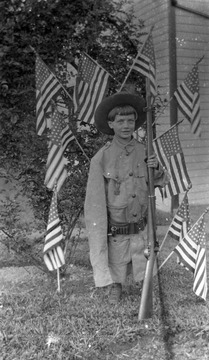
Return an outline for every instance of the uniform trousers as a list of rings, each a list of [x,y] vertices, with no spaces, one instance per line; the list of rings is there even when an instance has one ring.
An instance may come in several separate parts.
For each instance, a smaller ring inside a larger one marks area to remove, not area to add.
[[[108,254],[109,266],[114,283],[119,283],[124,284],[128,275],[132,272],[133,273],[133,277],[136,282],[140,282],[144,277],[144,273],[147,261],[144,255],[144,251],[147,246],[147,225],[144,230],[139,232],[139,234],[119,235],[109,236],[108,243]]]

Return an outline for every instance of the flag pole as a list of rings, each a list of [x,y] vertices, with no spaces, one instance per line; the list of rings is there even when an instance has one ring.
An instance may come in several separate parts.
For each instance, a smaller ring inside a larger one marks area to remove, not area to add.
[[[119,92],[121,91],[125,84],[131,72],[136,61],[136,59],[138,55],[138,53],[134,60],[124,80],[119,90]],[[143,44],[140,50],[140,54],[141,53],[145,45],[147,40],[151,33],[154,27],[154,24],[150,29],[150,30],[146,38],[146,39]]]
[[[58,284],[57,291],[60,292],[60,271],[58,267],[57,270],[57,282]],[[53,190],[56,196],[57,199],[57,177],[55,180],[54,189]]]
[[[173,98],[173,96],[171,97],[170,98],[166,104],[166,106],[165,104],[161,112],[159,112],[157,117],[156,118],[153,123],[153,125],[156,123],[159,118],[161,114],[163,114],[165,110],[170,103]]]
[[[169,226],[163,240],[159,248],[159,249],[158,256],[164,244],[169,232],[170,226]]]
[[[172,251],[163,262],[159,267],[157,270],[156,275],[160,270],[170,258],[174,253],[174,251]]]
[[[74,131],[71,126],[69,121],[68,123],[69,127],[74,137],[77,144],[88,161],[90,162],[90,160],[82,147],[76,137]],[[58,112],[58,109],[56,104],[52,99],[51,102],[53,105],[53,106],[57,107],[56,108]],[[69,115],[68,117],[70,117]]]
[[[160,138],[160,137],[164,135],[176,126],[180,124],[182,122],[183,122],[184,119],[182,119],[180,120],[167,130],[163,133],[154,139],[152,140],[155,141]]]
[[[80,144],[76,137],[74,133],[74,131],[70,125],[70,124],[69,122],[70,131],[71,129],[73,136],[74,134],[75,140],[76,142],[83,154],[85,156],[89,163],[90,163],[90,159],[89,158]]]
[[[197,66],[203,59],[205,55],[203,55],[196,63]]]
[[[57,280],[58,286],[57,291],[60,292],[61,291],[60,282],[60,270],[61,269],[57,268]]]
[[[69,93],[68,92],[59,80],[52,70],[50,69],[49,68],[47,65],[41,58],[34,48],[30,45],[29,47],[31,48],[36,55],[37,56],[42,60],[40,61],[43,61],[45,66],[46,66],[49,71],[53,74],[59,83],[66,94],[71,100],[72,102],[73,100]]]

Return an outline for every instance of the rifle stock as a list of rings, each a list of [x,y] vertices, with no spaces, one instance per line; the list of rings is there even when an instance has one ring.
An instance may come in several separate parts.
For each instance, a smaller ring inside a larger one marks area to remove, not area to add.
[[[154,168],[148,168],[148,226],[147,226],[149,246],[149,252],[145,272],[142,293],[139,311],[138,319],[141,320],[152,317],[153,309],[153,273],[154,265],[156,257],[156,237],[155,214],[155,201],[154,178]],[[147,95],[147,155],[148,157],[153,154],[153,148],[152,144],[153,138],[152,131],[152,112],[151,107],[150,86],[148,77],[146,81]]]

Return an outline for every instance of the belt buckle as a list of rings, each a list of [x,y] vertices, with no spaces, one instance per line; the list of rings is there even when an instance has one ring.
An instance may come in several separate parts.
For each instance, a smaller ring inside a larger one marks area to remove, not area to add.
[[[117,227],[115,226],[111,226],[110,231],[111,229],[112,236],[116,235],[117,231]]]

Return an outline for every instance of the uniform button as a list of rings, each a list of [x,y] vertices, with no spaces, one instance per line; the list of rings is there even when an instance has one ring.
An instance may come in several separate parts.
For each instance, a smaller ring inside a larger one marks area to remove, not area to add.
[[[134,194],[133,193],[132,198],[135,198],[136,196],[136,194]]]
[[[130,171],[129,176],[133,176],[133,172],[131,172]]]

